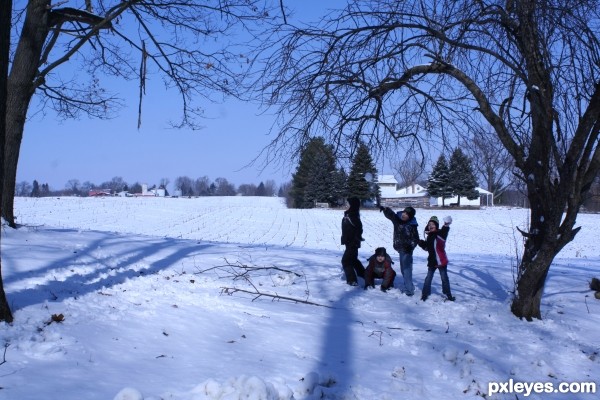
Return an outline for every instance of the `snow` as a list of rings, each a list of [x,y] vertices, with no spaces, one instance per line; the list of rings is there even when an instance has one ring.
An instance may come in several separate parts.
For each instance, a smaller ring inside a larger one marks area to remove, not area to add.
[[[503,393],[487,396],[492,383],[518,389],[525,383],[597,382],[600,375],[599,303],[589,289],[589,280],[600,275],[600,245],[594,230],[600,223],[600,215],[580,214],[576,223],[583,228],[554,261],[542,301],[543,320],[524,322],[509,313],[514,269],[523,244],[516,227],[527,230],[528,210],[501,208],[449,211],[416,209],[421,232],[430,215],[454,218],[447,245],[450,282],[457,302],[443,302],[439,274],[434,277],[431,296],[426,303],[418,300],[426,271],[426,253],[417,248],[414,259],[414,281],[418,288],[415,297],[407,297],[397,288],[384,292],[347,286],[339,268],[343,249],[339,242],[342,209],[287,210],[279,198],[16,198],[15,207],[20,229],[2,229],[2,266],[5,289],[15,317],[14,324],[0,323],[4,353],[0,361],[0,398],[20,400],[59,399],[176,400],[424,399],[490,398],[495,399],[593,399],[597,395],[584,393]],[[385,246],[395,259],[396,287],[401,286],[397,253],[392,250],[392,224],[377,210],[362,210],[361,214],[365,230],[360,256],[363,261],[379,246]]]

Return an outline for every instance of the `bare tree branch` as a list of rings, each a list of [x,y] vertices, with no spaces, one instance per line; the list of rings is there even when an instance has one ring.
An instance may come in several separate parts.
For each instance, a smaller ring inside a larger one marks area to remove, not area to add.
[[[511,309],[515,315],[528,319],[541,318],[540,304],[546,277],[553,259],[577,234],[576,217],[595,177],[600,171],[600,27],[600,10],[595,0],[584,0],[568,4],[556,1],[525,0],[505,3],[464,0],[409,0],[398,2],[379,0],[350,0],[346,8],[316,26],[296,29],[286,26],[274,33],[276,51],[269,52],[264,59],[265,73],[256,83],[265,104],[276,107],[280,117],[268,155],[296,154],[296,149],[315,136],[321,136],[334,145],[340,156],[348,157],[360,141],[386,152],[418,143],[424,148],[441,148],[467,144],[475,132],[492,131],[508,154],[527,192],[531,216],[520,266],[523,270]]]
[[[244,289],[227,287],[223,287],[221,292],[228,295],[232,295],[238,292],[251,294],[256,296],[251,300],[253,301],[261,297],[266,297],[271,298],[275,300],[282,300],[311,305],[328,308],[334,308],[334,307],[313,302],[305,300],[293,298],[291,297],[278,295],[277,293],[269,293],[261,292],[255,287],[253,291]]]

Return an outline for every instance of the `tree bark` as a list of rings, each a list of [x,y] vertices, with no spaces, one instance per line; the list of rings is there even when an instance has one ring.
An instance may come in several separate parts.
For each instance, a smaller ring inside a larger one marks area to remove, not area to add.
[[[50,0],[32,0],[28,2],[27,11],[22,33],[17,47],[7,85],[6,140],[3,156],[4,178],[2,185],[2,215],[10,227],[16,227],[14,212],[14,200],[17,169],[22,138],[29,105],[37,85],[35,81],[38,69],[38,62],[41,58],[43,46],[48,34],[48,13],[50,6]]]
[[[577,186],[572,183],[563,186],[567,192],[573,193],[572,202],[567,201],[568,197],[560,186],[547,180],[533,178],[528,185],[528,196],[531,204],[530,213],[531,218],[529,232],[521,232],[526,238],[522,259],[519,265],[516,290],[511,306],[512,313],[519,318],[524,318],[529,321],[542,318],[541,311],[541,300],[549,270],[554,259],[566,244],[573,240],[580,228],[573,229],[576,220],[570,215],[577,215],[583,194],[577,190]],[[568,213],[563,217],[566,208]]]
[[[5,0],[0,3],[0,165],[2,165],[3,159],[3,153],[5,148],[6,126],[7,85],[10,45],[11,13],[12,15],[12,0]],[[0,255],[0,321],[4,321],[10,323],[14,320],[3,286],[2,271],[1,252]],[[0,167],[0,188],[2,187],[3,177],[3,169]],[[4,197],[0,190],[0,202]]]
[[[553,258],[558,252],[550,251],[545,257],[541,257],[534,259],[523,259],[519,267],[523,274],[518,281],[516,290],[516,294],[512,301],[511,308],[512,313],[519,318],[524,318],[529,321],[542,318],[541,313],[541,299],[544,290],[546,277],[548,273]]]

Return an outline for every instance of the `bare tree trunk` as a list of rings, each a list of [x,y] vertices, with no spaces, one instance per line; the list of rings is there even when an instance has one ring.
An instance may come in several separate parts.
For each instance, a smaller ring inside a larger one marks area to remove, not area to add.
[[[516,316],[531,321],[535,318],[541,320],[541,299],[544,290],[546,278],[552,261],[554,257],[558,252],[549,251],[545,256],[536,258],[535,260],[529,259],[522,261],[519,267],[522,274],[517,284],[516,293],[511,305],[511,311]]]
[[[512,313],[516,316],[530,321],[534,319],[541,319],[541,300],[549,270],[554,259],[566,244],[574,239],[580,228],[573,229],[580,204],[580,200],[585,194],[578,190],[570,181],[563,186],[546,181],[543,185],[528,184],[528,195],[531,205],[530,212],[531,218],[529,232],[522,232],[526,239],[522,260],[519,266],[516,291],[511,306]],[[564,194],[570,192],[576,193],[567,200],[569,197]]]
[[[5,0],[0,3],[0,166],[2,165],[5,146],[6,129],[7,81],[9,60],[12,5],[12,0]],[[13,317],[3,286],[2,272],[1,253],[0,254],[0,321],[5,321],[9,323],[13,322]],[[0,168],[0,189],[3,181],[3,168]],[[3,194],[0,190],[0,201],[4,198]]]
[[[16,223],[14,216],[14,202],[16,183],[17,168],[23,134],[27,108],[32,96],[24,92],[19,93],[9,89],[7,110],[6,139],[3,164],[4,166],[4,179],[2,187],[2,216],[11,227],[16,228]],[[13,86],[9,82],[9,87]]]
[[[27,7],[27,16],[23,26],[23,30],[15,54],[7,86],[6,139],[3,164],[4,168],[4,181],[2,185],[2,215],[11,227],[16,227],[14,215],[14,200],[17,168],[23,132],[29,104],[37,86],[35,79],[38,68],[38,60],[40,60],[44,42],[48,34],[48,12],[50,4],[49,0],[30,0]]]

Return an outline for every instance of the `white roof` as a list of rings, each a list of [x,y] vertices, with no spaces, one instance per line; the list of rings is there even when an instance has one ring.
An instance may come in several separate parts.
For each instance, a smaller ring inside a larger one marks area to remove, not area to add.
[[[378,178],[377,182],[381,184],[381,183],[386,184],[396,184],[398,183],[394,175],[379,175]]]
[[[385,197],[382,193],[382,198],[390,199],[399,198],[410,198],[427,197],[428,195],[426,191],[422,191],[422,192],[406,194],[392,193],[394,194],[386,194]]]

